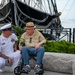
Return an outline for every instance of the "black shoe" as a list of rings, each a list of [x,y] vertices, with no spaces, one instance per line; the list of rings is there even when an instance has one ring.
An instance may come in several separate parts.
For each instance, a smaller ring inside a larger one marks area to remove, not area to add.
[[[24,65],[22,71],[23,72],[27,73],[31,71],[30,65]]]

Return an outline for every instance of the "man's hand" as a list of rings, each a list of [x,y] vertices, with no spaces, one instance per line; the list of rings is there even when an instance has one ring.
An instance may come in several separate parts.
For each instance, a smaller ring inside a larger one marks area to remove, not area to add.
[[[40,46],[39,42],[35,47],[35,49],[38,49]]]
[[[22,50],[22,46],[20,44],[19,49]]]
[[[8,61],[9,65],[12,65],[12,60],[9,56]]]
[[[42,41],[38,43],[35,47],[35,49],[38,49],[42,44],[46,43],[46,40],[42,40]]]

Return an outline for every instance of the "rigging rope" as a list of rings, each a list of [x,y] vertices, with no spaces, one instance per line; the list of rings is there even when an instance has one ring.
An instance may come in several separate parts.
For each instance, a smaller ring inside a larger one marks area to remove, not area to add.
[[[67,2],[62,11],[62,14],[63,12],[66,8],[70,0],[67,0]]]
[[[18,9],[24,16],[28,17],[28,18],[41,23],[45,21],[48,17],[49,16],[47,16],[41,20],[36,19],[29,16],[22,12],[17,3],[16,4],[16,5]],[[17,12],[17,14],[18,14],[18,13]]]
[[[68,11],[70,12],[67,12],[65,18],[64,16],[64,20],[67,19],[71,11],[72,5],[73,7],[74,0],[73,0],[71,6],[70,6]],[[68,0],[64,8],[65,9],[68,4],[69,4],[70,0]],[[63,11],[64,11],[64,10],[63,9]]]

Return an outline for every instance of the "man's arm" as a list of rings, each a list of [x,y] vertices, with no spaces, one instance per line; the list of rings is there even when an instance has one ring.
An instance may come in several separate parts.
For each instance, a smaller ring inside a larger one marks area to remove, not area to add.
[[[4,58],[5,59],[9,59],[9,57],[5,55],[0,52],[0,57]]]
[[[25,42],[24,37],[25,39],[24,35],[25,36],[24,32],[20,38],[19,45],[19,49],[22,50],[22,47]]]
[[[19,44],[19,49],[22,50],[23,42],[20,41]]]
[[[1,57],[8,60],[8,62],[11,66],[12,62],[12,59],[9,57],[5,55],[0,52],[0,57]]]
[[[42,41],[38,43],[35,47],[35,49],[38,49],[42,44],[46,43],[46,40],[42,40]]]
[[[42,34],[43,33],[38,32],[39,38],[39,43],[37,43],[37,45],[35,47],[36,49],[40,47],[42,44],[46,43],[46,39],[45,38]]]
[[[41,45],[40,46],[45,43],[46,43],[46,40],[43,40],[37,44]]]

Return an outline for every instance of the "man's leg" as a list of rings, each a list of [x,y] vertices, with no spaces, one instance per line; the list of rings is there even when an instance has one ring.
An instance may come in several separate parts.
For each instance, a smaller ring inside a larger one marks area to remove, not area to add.
[[[5,66],[5,59],[1,57],[0,58],[0,72],[2,72],[4,70]]]
[[[21,55],[19,50],[17,50],[17,51],[9,55],[9,56],[13,61],[12,66],[13,71],[15,67],[17,67],[20,61]]]
[[[22,57],[24,66],[23,67],[22,71],[27,73],[31,71],[31,69],[29,63],[29,55],[28,51],[29,49],[25,47],[23,47],[22,50]]]
[[[37,53],[36,58],[37,56],[36,64],[41,64],[42,62],[42,61],[44,54],[44,47],[39,47],[41,48],[37,49]]]
[[[40,47],[40,48],[35,51],[37,51],[36,54],[37,59],[36,60],[36,64],[34,68],[34,71],[37,73],[43,73],[43,69],[41,68],[42,64],[42,60],[44,55],[44,47]]]
[[[22,54],[23,64],[29,65],[29,59],[28,48],[24,47],[22,49]]]

